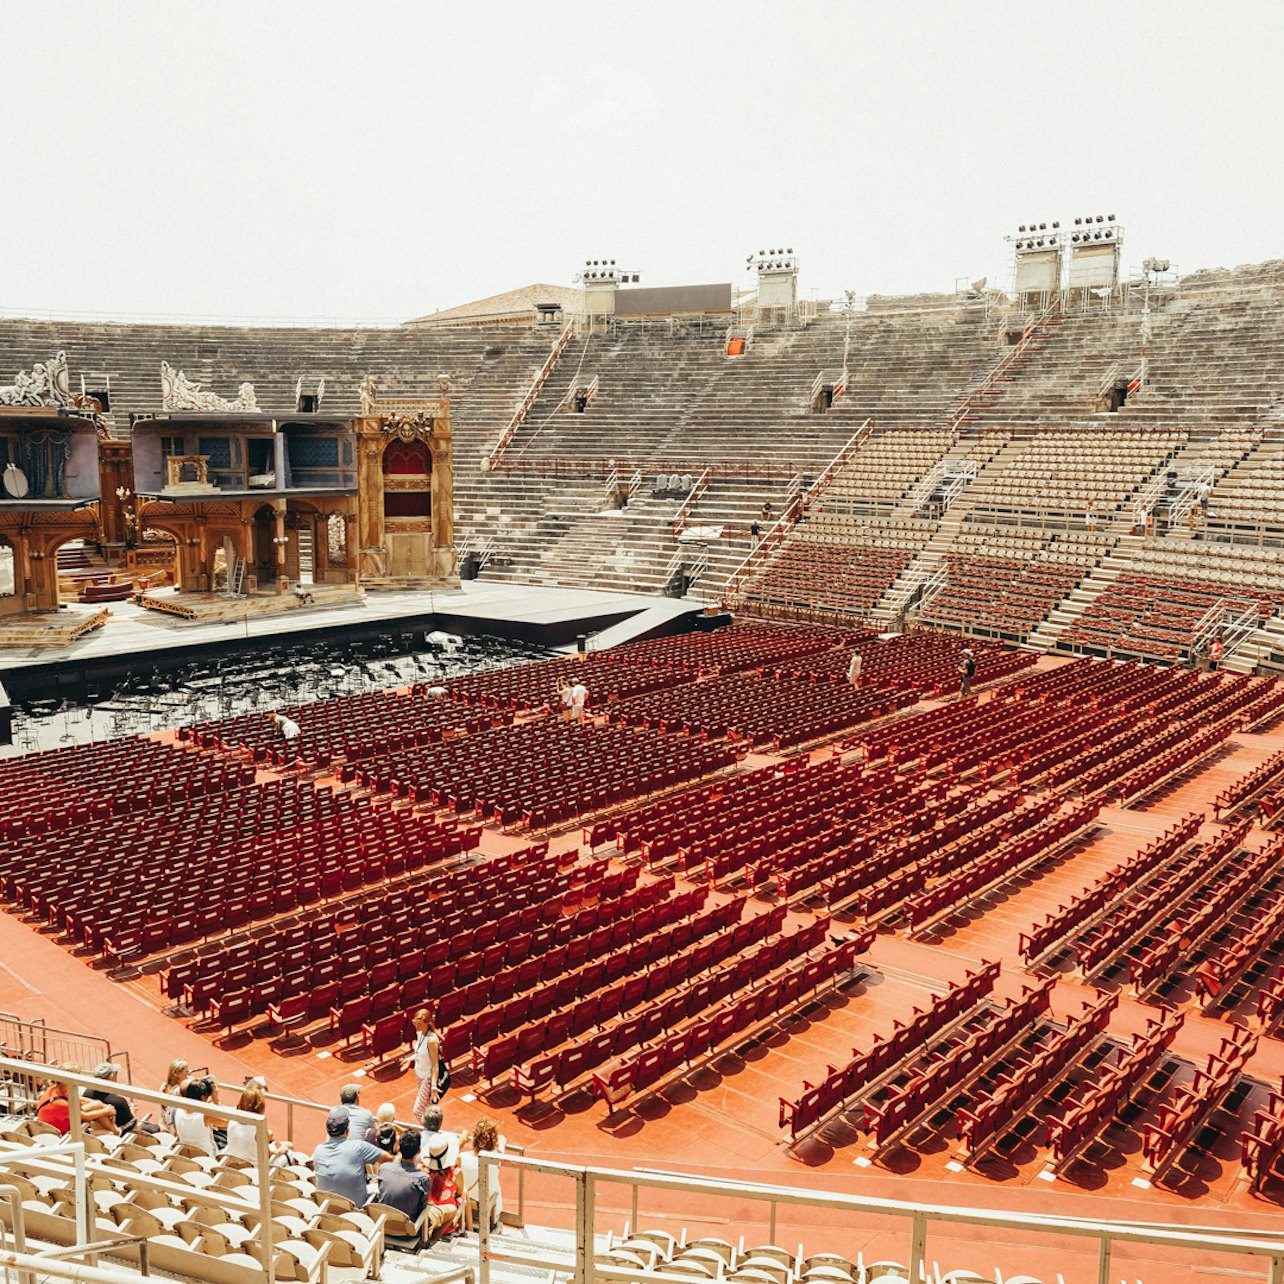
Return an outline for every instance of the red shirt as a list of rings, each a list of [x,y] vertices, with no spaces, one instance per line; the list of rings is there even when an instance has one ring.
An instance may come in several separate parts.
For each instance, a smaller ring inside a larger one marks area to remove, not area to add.
[[[37,1119],[56,1128],[65,1136],[70,1130],[70,1118],[68,1098],[65,1089],[60,1085],[51,1085],[42,1095],[37,1110]]]

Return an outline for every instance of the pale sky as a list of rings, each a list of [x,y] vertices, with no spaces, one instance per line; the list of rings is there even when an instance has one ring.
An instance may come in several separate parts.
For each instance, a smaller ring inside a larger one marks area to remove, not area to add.
[[[0,0],[0,312],[399,320],[538,281],[568,285],[585,258],[613,257],[652,286],[729,280],[749,286],[744,259],[759,248],[794,248],[804,297],[953,289],[958,277],[1011,286],[1008,235],[1022,222],[1114,212],[1125,227],[1124,265],[1167,256],[1184,271],[1284,257],[1281,85],[1284,81],[1284,9],[1273,0],[1083,0],[1059,5],[971,0],[844,0],[440,3],[381,0]]]

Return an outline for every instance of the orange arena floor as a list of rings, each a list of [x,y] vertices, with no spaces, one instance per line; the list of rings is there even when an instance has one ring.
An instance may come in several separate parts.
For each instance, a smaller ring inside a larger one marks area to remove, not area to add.
[[[506,1083],[489,1092],[460,1066],[445,1105],[448,1127],[462,1132],[484,1113],[497,1118],[506,1137],[535,1157],[627,1169],[638,1166],[938,1204],[1284,1233],[1284,1183],[1269,1185],[1264,1199],[1250,1194],[1238,1163],[1238,1134],[1284,1079],[1284,1039],[1265,1037],[1248,1069],[1248,1092],[1234,1115],[1217,1117],[1221,1135],[1164,1190],[1141,1181],[1139,1130],[1156,1105],[1151,1099],[1127,1129],[1112,1126],[1082,1160],[1053,1182],[1044,1178],[1046,1150],[1025,1142],[969,1171],[954,1163],[951,1131],[911,1133],[911,1141],[870,1163],[862,1134],[833,1124],[791,1149],[777,1122],[777,1098],[792,1097],[900,1018],[981,960],[1000,960],[1004,970],[994,997],[1007,998],[1032,979],[1017,951],[1017,936],[1112,865],[1132,855],[1175,819],[1201,809],[1210,819],[1212,796],[1284,747],[1284,730],[1278,720],[1266,734],[1236,734],[1197,770],[1130,809],[1105,808],[1091,838],[1024,881],[919,941],[883,930],[863,960],[865,977],[759,1043],[742,1047],[613,1113],[582,1088],[561,1096],[551,1087],[532,1105],[522,1105]],[[361,1082],[366,1107],[390,1100],[407,1119],[416,1092],[412,1073],[370,1065],[360,1053],[320,1034],[272,1033],[262,1021],[223,1040],[166,1013],[155,978],[145,974],[120,983],[65,950],[50,934],[11,914],[0,914],[0,1009],[69,1029],[96,1032],[129,1051],[136,1080],[157,1085],[170,1059],[180,1055],[235,1084],[249,1072],[264,1074],[273,1090],[330,1104],[345,1081]],[[1019,1234],[954,1230],[929,1239],[929,1258],[953,1266],[1051,1273],[1048,1244],[1024,1244]],[[1157,1280],[1211,1279],[1258,1272],[1248,1261],[1120,1249],[1112,1273]],[[1229,1012],[1220,1021],[1201,1016],[1187,989],[1169,1000],[1188,1014],[1170,1055],[1180,1062],[1167,1092],[1218,1049],[1230,1016],[1252,1027],[1252,1012]],[[675,1220],[732,1238],[755,1227],[753,1209],[671,1207]],[[904,1260],[906,1236],[888,1223],[846,1233],[842,1251]],[[564,1224],[570,1194],[553,1183],[533,1181],[528,1190],[528,1219]],[[1141,1030],[1159,1010],[1124,993],[1109,1026],[1112,1038]],[[1053,1012],[1060,1018],[1078,1012],[1096,992],[1066,973],[1053,994]],[[1070,1281],[1095,1268],[1095,1252],[1067,1240],[1055,1248],[1056,1268]],[[780,1243],[810,1239],[826,1219],[813,1213],[778,1231]],[[484,829],[482,855],[517,849],[530,840]],[[319,1119],[293,1140],[309,1152],[320,1139]],[[580,845],[579,830],[552,838],[558,850]],[[390,901],[385,930],[397,933],[397,904]],[[1254,826],[1247,845],[1260,848],[1268,834]],[[199,881],[200,870],[175,869],[175,877]],[[665,1203],[654,1204],[657,1225]]]

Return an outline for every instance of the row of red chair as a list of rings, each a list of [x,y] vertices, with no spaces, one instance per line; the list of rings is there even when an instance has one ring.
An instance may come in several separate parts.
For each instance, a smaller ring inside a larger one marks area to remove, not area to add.
[[[442,976],[443,959],[409,982],[429,981],[436,1018],[447,1027],[442,1051],[450,1057],[462,1056],[471,1048],[508,1035],[533,1021],[542,1029],[554,1030],[560,1018],[556,1010],[620,979],[633,966],[638,954],[658,949],[655,929],[668,930],[664,939],[685,944],[732,912],[689,918],[700,905],[694,893],[688,892],[659,903],[652,919],[645,910],[632,922],[624,920],[594,932],[591,937],[567,938],[562,922],[553,926],[556,939],[563,940],[541,959],[527,961],[494,977],[469,967],[469,984],[452,989],[453,976]],[[391,1010],[382,1014],[373,1003],[365,1011],[360,1001],[353,1011],[330,1011],[330,1028],[350,1039],[360,1030],[367,1053],[380,1057],[402,1043]],[[531,984],[531,974],[537,970],[556,981]],[[589,1016],[605,1009],[601,996],[589,1008]],[[402,1023],[408,1020],[413,1005],[403,1004]],[[650,939],[636,940],[639,932],[652,932]],[[454,972],[457,961],[450,957],[450,972]]]
[[[944,912],[953,912],[1010,878],[1049,858],[1073,836],[1079,835],[1094,822],[1100,811],[1100,803],[1087,801],[1072,805],[1064,813],[1050,817],[1017,834],[995,851],[977,858],[930,888],[907,899],[901,910],[912,934]]]
[[[1073,1069],[1105,1032],[1120,999],[1116,993],[1102,997],[1087,1007],[1079,1017],[1069,1019],[1064,1030],[1056,1032],[1034,1055],[986,1096],[956,1112],[958,1132],[967,1162],[975,1162],[1008,1133],[1039,1100],[1046,1098],[1058,1082]]]
[[[1194,813],[1175,824],[1141,850],[1100,877],[1092,885],[1047,916],[1043,922],[1019,934],[1019,950],[1029,962],[1038,960],[1065,937],[1087,925],[1111,905],[1123,900],[1157,869],[1168,861],[1195,838],[1204,819],[1202,813]]]
[[[1258,892],[1278,871],[1284,855],[1284,841],[1278,841],[1259,853],[1246,852],[1238,868],[1228,867],[1206,893],[1183,910],[1180,917],[1169,920],[1145,946],[1141,954],[1132,963],[1130,977],[1132,983],[1141,993],[1149,990],[1179,970],[1188,971],[1192,956],[1198,954],[1207,939],[1215,934],[1248,932],[1259,919],[1258,913],[1241,914],[1246,898]]]
[[[1209,1055],[1206,1067],[1196,1071],[1193,1083],[1178,1089],[1172,1100],[1161,1106],[1156,1120],[1142,1128],[1142,1154],[1150,1170],[1152,1180],[1158,1180],[1180,1157],[1205,1119],[1216,1109],[1235,1086],[1245,1066],[1257,1049],[1257,1037],[1237,1025],[1222,1041],[1218,1052]]]
[[[832,683],[809,689],[803,699],[796,680],[781,681],[774,676],[756,672],[723,674],[697,683],[630,699],[608,709],[609,720],[626,726],[678,730],[716,740],[729,736],[746,741],[750,745],[786,749],[872,721],[914,702],[914,694],[867,686],[857,689],[846,683]]]
[[[495,714],[471,712],[447,700],[431,699],[421,692],[377,691],[282,707],[278,710],[300,727],[300,734],[286,743],[275,720],[260,712],[178,728],[178,739],[221,752],[285,766],[297,763],[313,768],[350,763],[420,744],[439,742],[446,734],[473,734],[496,724]]]
[[[975,973],[968,972],[965,981],[951,984],[945,995],[934,998],[926,1011],[915,1008],[908,1022],[895,1021],[892,1034],[885,1038],[876,1034],[872,1049],[864,1054],[854,1051],[846,1066],[830,1069],[820,1085],[814,1086],[804,1081],[802,1094],[795,1100],[779,1099],[779,1127],[789,1127],[792,1140],[814,1127],[841,1106],[864,1097],[910,1055],[916,1054],[960,1020],[991,993],[1000,973],[999,962],[988,962]]]
[[[841,815],[818,842],[799,841],[775,850],[747,852],[743,867],[743,880],[750,886],[772,888],[782,897],[797,895],[836,871],[848,869],[854,861],[877,854],[890,856],[892,846],[902,838],[930,832],[966,807],[968,798],[952,792],[944,780],[903,782],[890,771],[867,772],[860,795],[852,801],[862,810]]]
[[[1062,806],[1062,800],[1054,795],[1032,800],[1014,811],[1016,796],[1009,794],[986,800],[972,809],[978,819],[975,826],[967,826],[961,816],[959,826],[964,832],[956,840],[935,841],[934,834],[920,835],[902,848],[906,856],[912,850],[918,858],[850,896],[847,876],[837,875],[825,883],[831,906],[839,897],[850,898],[852,907],[865,918],[877,915],[926,890],[932,881],[963,870],[975,861],[1010,847],[1026,830],[1050,818]],[[991,808],[996,815],[990,820]]]
[[[449,960],[451,984],[441,1000],[443,1022],[539,983],[547,970],[559,975],[569,959],[602,954],[628,940],[639,923],[651,927],[655,908],[638,906],[658,894],[662,901],[672,888],[661,885],[658,893],[642,888],[637,896],[625,892],[618,874],[601,874],[586,887],[573,887],[579,871],[564,871],[524,881],[507,895],[450,918],[429,913],[405,925],[419,943],[407,951],[372,946],[363,956],[357,946],[345,947],[341,938],[308,966],[290,966],[290,956],[275,960],[273,973],[264,976],[257,960],[228,967],[223,971],[205,971],[202,960],[170,971],[165,984],[174,985],[174,974],[193,973],[183,986],[184,1007],[219,1014],[219,1002],[232,994],[251,996],[239,1006],[251,1017],[276,1008],[275,1024],[302,1018],[301,1006],[311,1012],[321,1004],[320,990],[337,980],[340,989],[332,995],[331,1027],[348,1038],[371,1013],[362,998],[382,991],[393,979],[412,980],[433,975]],[[562,914],[568,895],[603,894],[620,896],[563,919]],[[406,999],[410,1004],[422,997],[417,992]],[[310,995],[307,1005],[297,1001]]]
[[[913,550],[872,546],[821,544],[793,541],[783,546],[746,590],[751,600],[769,603],[801,604],[820,609],[832,609],[861,614],[869,611],[893,583],[913,558]]]
[[[866,1128],[872,1132],[875,1148],[881,1148],[892,1142],[943,1099],[954,1099],[991,1059],[1002,1052],[1015,1040],[1029,1033],[1032,1023],[1047,1013],[1056,977],[1047,977],[1032,988],[1024,987],[1018,999],[1009,1001],[993,1020],[974,1030],[900,1085],[894,1086],[878,1104],[867,1102],[865,1106]]]
[[[364,958],[364,967],[333,926],[322,925],[315,944],[242,959],[243,946],[231,947],[167,970],[163,981],[168,988],[181,978],[183,1005],[199,1013],[230,992],[252,989],[268,998],[250,1013],[256,1015],[272,1006],[298,1007],[291,1001],[335,979],[341,979],[341,1001],[380,990],[396,976],[403,979],[434,971],[449,959],[453,972],[452,994],[462,993],[466,1012],[480,1005],[471,985],[484,975],[487,987],[509,987],[530,968],[536,973],[521,989],[539,982],[548,952],[557,971],[562,970],[555,950],[561,947],[561,964],[576,938],[587,941],[602,928],[609,929],[618,920],[630,931],[649,905],[671,892],[672,883],[627,891],[616,873],[586,888],[573,888],[570,871],[539,876],[532,871],[511,896],[489,903],[473,923],[457,922],[448,932],[432,913],[409,917],[405,927],[416,943],[411,949],[382,942],[371,943]],[[570,895],[599,894],[602,902],[565,918],[560,916]]]
[[[735,753],[730,745],[619,727],[541,720],[391,755],[358,771],[358,780],[371,789],[478,815],[502,824],[533,823],[550,808],[570,809],[570,816],[584,815],[621,801],[699,779],[735,763]]]
[[[701,676],[769,667],[794,657],[822,652],[838,646],[849,646],[863,636],[849,631],[756,622],[737,622],[731,627],[633,643],[617,651],[632,663],[651,665]]]
[[[857,957],[868,949],[876,937],[872,931],[824,950],[819,956],[742,996],[726,1001],[709,1014],[696,1018],[690,1027],[655,1041],[643,1039],[643,1050],[629,1055],[611,1068],[592,1075],[593,1094],[613,1107],[652,1087],[682,1067],[723,1048],[733,1038],[763,1019],[778,1020],[798,999],[811,995],[822,985],[850,973]]]
[[[1213,801],[1215,819],[1219,819],[1225,814],[1232,814],[1255,800],[1262,795],[1270,793],[1272,788],[1284,780],[1284,750],[1280,750],[1254,769],[1239,778],[1216,795]]]
[[[141,736],[72,746],[0,761],[0,834],[9,839],[73,828],[89,819],[189,804],[192,800],[248,785],[255,779],[252,766],[225,762]]]
[[[676,686],[693,680],[695,675],[682,669],[660,668],[638,663],[632,655],[633,647],[625,646],[611,650],[475,672],[451,678],[444,683],[450,702],[499,710],[525,712],[559,707],[558,691],[564,685],[582,682],[588,691],[591,711],[631,696]]]
[[[1116,1116],[1123,1106],[1145,1082],[1166,1054],[1184,1020],[1183,1013],[1165,1013],[1161,1020],[1148,1023],[1145,1032],[1133,1035],[1131,1048],[1121,1054],[1117,1064],[1102,1074],[1075,1099],[1067,1100],[1059,1116],[1047,1119],[1046,1138],[1054,1168],[1059,1170],[1072,1161]]]
[[[1269,1096],[1266,1110],[1255,1112],[1252,1130],[1244,1131],[1240,1140],[1241,1165],[1248,1178],[1251,1192],[1260,1192],[1272,1176],[1276,1176],[1276,1166],[1284,1150],[1284,1096],[1273,1091]]]
[[[1084,973],[1093,973],[1104,966],[1133,941],[1157,918],[1178,913],[1185,902],[1197,900],[1211,882],[1224,876],[1227,867],[1233,865],[1248,828],[1248,822],[1220,834],[1202,848],[1178,860],[1138,897],[1124,899],[1085,936],[1076,945],[1076,959]]]
[[[469,1033],[477,1074],[491,1083],[501,1074],[513,1069],[517,1091],[533,1095],[552,1081],[566,1087],[576,1077],[685,1020],[699,1014],[730,991],[757,980],[813,945],[810,928],[790,936],[777,936],[786,916],[783,906],[736,923],[744,902],[734,901],[707,911],[692,932],[669,932],[650,942],[639,942],[629,949],[624,966],[603,990],[592,992],[589,978],[580,983],[580,995],[544,1020],[533,1019],[511,1039],[491,1044],[495,1031],[475,1028]],[[626,1018],[616,1026],[585,1038],[590,1028],[604,1026],[621,1015]],[[468,1046],[463,1033],[451,1032],[463,1048]],[[741,953],[754,944],[760,946],[751,956]],[[568,1039],[573,1041],[569,1048],[559,1046]],[[664,997],[673,987],[686,987]]]
[[[946,779],[903,781],[890,772],[885,775],[891,786],[885,789],[881,783],[868,797],[869,809],[858,824],[834,835],[832,845],[818,853],[802,844],[770,856],[756,857],[745,865],[746,881],[755,887],[774,880],[776,893],[782,897],[796,897],[821,886],[825,899],[831,904],[858,888],[879,881],[905,864],[915,846],[929,840],[931,835],[958,835],[964,822],[961,817],[989,791],[987,786],[979,783],[954,791]]]
[[[963,646],[971,646],[976,664],[973,688],[1001,679],[1035,663],[1035,653],[1010,650],[999,645],[948,634],[915,633],[899,635],[882,641],[872,640],[854,646],[804,657],[778,666],[775,673],[783,679],[846,682],[852,649],[860,649],[862,658],[861,684],[942,696],[960,690],[959,659]]]

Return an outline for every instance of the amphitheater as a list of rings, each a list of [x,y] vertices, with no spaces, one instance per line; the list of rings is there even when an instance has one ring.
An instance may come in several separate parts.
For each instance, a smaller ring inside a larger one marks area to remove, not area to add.
[[[358,416],[364,379],[404,399],[439,397],[449,375],[455,553],[468,572],[405,615],[484,636],[492,657],[436,681],[422,675],[283,702],[304,732],[285,749],[259,708],[185,709],[140,735],[40,737],[20,697],[18,749],[1,757],[0,1202],[8,1273],[118,1284],[143,1272],[214,1281],[467,1278],[753,1282],[1284,1280],[1284,1042],[1284,843],[1274,829],[1284,791],[1284,511],[1284,261],[1033,303],[985,290],[798,308],[786,316],[516,317],[361,329],[0,320],[0,372],[23,371],[61,351],[74,382],[111,392],[99,421],[108,452],[160,410],[160,360],[208,388],[254,385],[264,415],[293,414],[297,388],[324,380],[327,416]],[[306,1161],[271,1167],[259,1118],[260,1165],[194,1152],[163,1132],[61,1143],[31,1110],[51,1061],[122,1062],[136,1109],[160,1115],[165,1067],[178,1056],[225,1084],[221,1119],[248,1075],[269,1085],[268,1128],[309,1155],[344,1082],[408,1118],[417,1087],[404,1062],[411,1013],[433,1004],[454,1079],[443,1106],[453,1131],[495,1117],[507,1149],[480,1166],[504,1191],[504,1227],[421,1246],[401,1226],[317,1189]],[[16,631],[2,679],[16,694],[38,670],[64,708],[85,700],[57,677],[96,657],[151,670],[132,650],[145,630],[181,649],[185,625],[110,600],[61,656]],[[379,609],[375,583],[360,600],[290,612],[298,660],[333,619]],[[560,651],[508,652],[532,612],[561,621]],[[109,564],[92,533],[57,552],[66,582]],[[556,690],[580,677],[592,695],[584,723],[558,719]],[[566,645],[587,620],[604,630],[578,654]],[[963,647],[977,662],[971,695],[959,691]]]

